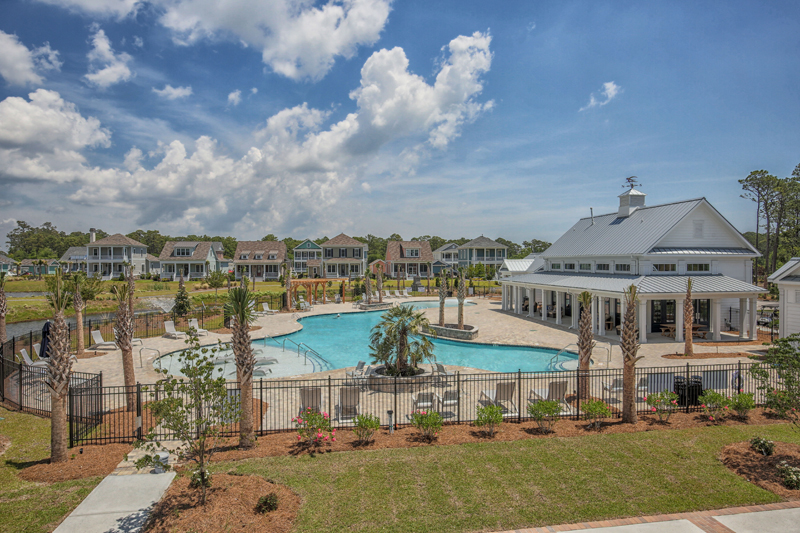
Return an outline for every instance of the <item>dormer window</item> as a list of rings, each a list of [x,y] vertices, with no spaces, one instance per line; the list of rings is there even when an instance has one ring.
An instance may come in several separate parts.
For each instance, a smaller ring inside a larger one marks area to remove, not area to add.
[[[255,260],[262,260],[263,258],[263,254],[259,253],[256,253],[254,257]]]
[[[415,248],[416,249],[406,249],[406,257],[413,258],[418,258],[420,250]]]
[[[244,253],[240,254],[240,260],[244,260],[248,259],[249,253]]]
[[[695,263],[693,264],[687,264],[686,267],[687,272],[710,272],[710,265],[707,263]]]
[[[592,270],[592,266],[591,263],[582,263],[579,265],[579,269],[582,271],[590,271]]]
[[[599,263],[597,264],[596,265],[596,271],[609,271],[609,266],[611,266],[607,263]]]
[[[565,263],[564,268],[566,270],[575,270],[575,264],[573,263]]]
[[[277,258],[277,254],[275,253],[270,253],[268,257],[269,260],[276,260]]]
[[[175,257],[188,257],[192,255],[191,250],[191,248],[175,248],[174,253]]]

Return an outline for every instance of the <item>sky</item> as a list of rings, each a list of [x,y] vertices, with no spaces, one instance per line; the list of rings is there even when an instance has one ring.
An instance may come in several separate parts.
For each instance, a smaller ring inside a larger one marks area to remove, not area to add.
[[[800,161],[800,2],[505,1],[275,0],[3,0],[0,4],[0,236],[21,220],[37,225],[50,221],[67,233],[97,227],[112,233],[154,228],[171,235],[204,234],[256,239],[268,234],[300,238],[339,234],[388,236],[501,237],[513,240],[555,240],[580,217],[616,211],[625,177],[637,175],[650,205],[704,196],[742,232],[755,230],[755,204],[742,198],[737,180],[760,168],[787,177]]]

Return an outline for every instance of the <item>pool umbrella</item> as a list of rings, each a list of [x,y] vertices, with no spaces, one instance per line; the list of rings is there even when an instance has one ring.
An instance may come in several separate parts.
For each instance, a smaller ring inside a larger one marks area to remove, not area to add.
[[[48,319],[43,326],[42,331],[42,338],[40,350],[39,355],[40,358],[44,358],[48,357],[47,350],[49,343],[49,336],[51,325],[51,323]]]

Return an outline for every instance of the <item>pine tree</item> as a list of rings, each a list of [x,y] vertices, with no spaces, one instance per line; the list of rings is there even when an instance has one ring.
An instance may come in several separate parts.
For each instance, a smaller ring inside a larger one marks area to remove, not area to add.
[[[191,303],[185,287],[183,275],[181,272],[178,291],[175,297],[173,309],[174,313],[178,316],[184,316],[190,312],[191,308]]]

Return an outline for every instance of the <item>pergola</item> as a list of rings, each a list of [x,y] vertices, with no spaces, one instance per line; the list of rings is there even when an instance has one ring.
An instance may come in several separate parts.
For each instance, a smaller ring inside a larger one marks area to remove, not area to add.
[[[307,278],[303,279],[292,279],[290,282],[290,298],[295,301],[297,300],[297,293],[299,288],[304,288],[307,295],[316,295],[317,291],[320,286],[322,287],[322,304],[326,303],[325,288],[328,282],[346,282],[348,290],[349,288],[350,278]],[[345,299],[343,296],[342,300],[344,303]]]

